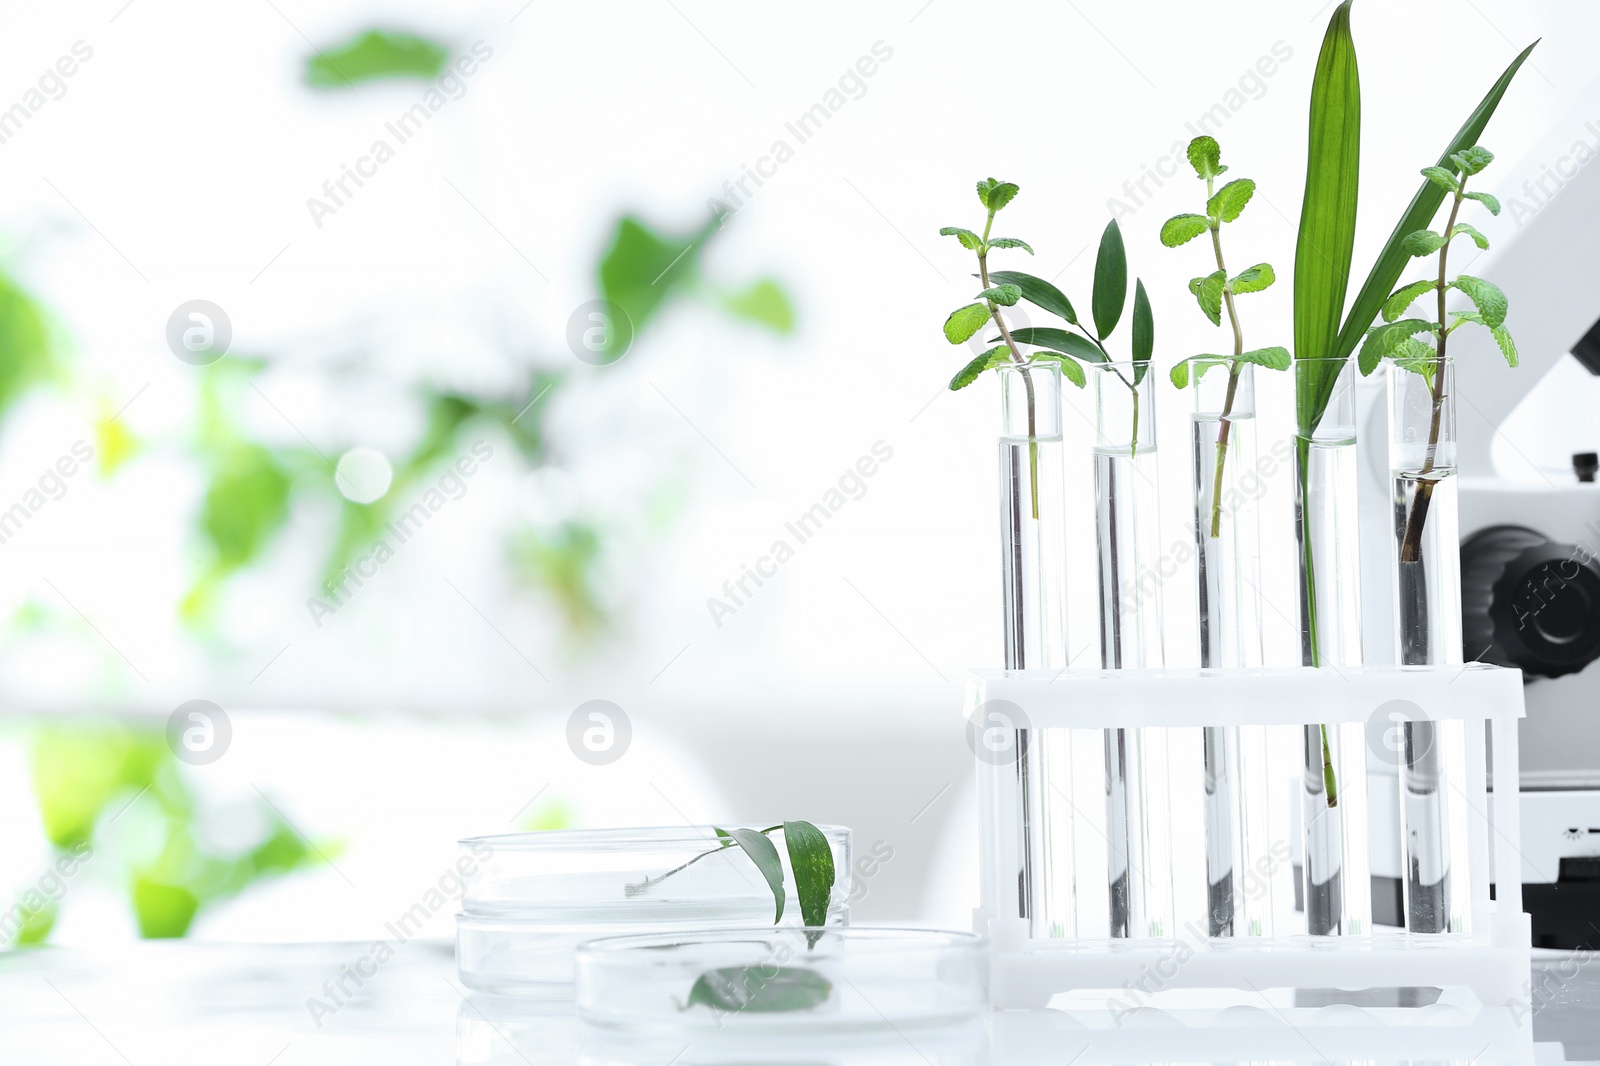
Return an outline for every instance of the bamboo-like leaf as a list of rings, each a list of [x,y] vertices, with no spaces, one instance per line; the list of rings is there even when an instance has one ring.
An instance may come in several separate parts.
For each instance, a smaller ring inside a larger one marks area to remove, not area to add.
[[[1297,359],[1335,358],[1349,279],[1356,224],[1360,144],[1360,91],[1356,55],[1350,28],[1351,0],[1344,0],[1331,17],[1318,60],[1311,93],[1306,182],[1296,249],[1294,284],[1294,354]],[[1323,415],[1338,375],[1338,365],[1318,363],[1297,377],[1296,410],[1299,433],[1309,437]],[[1443,190],[1429,182],[1428,186],[1442,194]]]
[[[729,834],[762,874],[774,896],[776,907],[774,923],[781,921],[785,905],[785,892],[781,860],[774,844],[757,830],[745,828],[728,830]]]
[[[1022,298],[1074,325],[1078,324],[1075,311],[1067,297],[1050,282],[1025,273],[1013,271],[992,271],[989,276],[992,283],[1016,285],[1021,291]]]
[[[1139,384],[1147,372],[1154,345],[1153,315],[1146,291],[1141,279],[1136,279],[1131,328],[1131,354],[1135,364],[1134,383]]]
[[[1105,354],[1090,340],[1082,336],[1062,329],[1049,327],[1026,327],[1012,331],[1012,337],[1018,344],[1027,344],[1052,349],[1087,361],[1099,363],[1107,361]]]
[[[1428,227],[1443,201],[1447,190],[1425,179],[1379,254],[1340,329],[1337,343],[1330,354],[1346,357],[1359,344],[1404,270],[1409,257],[1398,246],[1406,235]],[[1454,166],[1451,156],[1475,145],[1514,77],[1538,42],[1536,40],[1520,53],[1502,74],[1440,155],[1438,166]]]
[[[1104,340],[1113,331],[1119,320],[1126,302],[1127,287],[1126,283],[1127,273],[1125,249],[1117,221],[1113,218],[1104,230],[1097,255],[1094,277],[1091,309],[1098,339]]]
[[[774,1013],[812,1011],[826,1003],[832,991],[832,983],[818,971],[804,967],[788,967],[763,963],[750,966],[724,967],[703,972],[691,987],[683,1009],[705,1006],[713,1013],[713,1017],[744,1012],[757,1013]]]
[[[826,926],[829,903],[836,876],[833,854],[827,838],[814,824],[804,821],[785,821],[783,832],[803,921],[808,928]]]

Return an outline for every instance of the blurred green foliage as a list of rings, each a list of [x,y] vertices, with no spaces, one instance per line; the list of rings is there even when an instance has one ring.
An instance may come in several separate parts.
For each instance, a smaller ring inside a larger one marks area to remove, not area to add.
[[[723,298],[723,306],[731,315],[765,326],[778,334],[787,334],[793,331],[795,323],[795,312],[784,291],[774,279],[762,278],[745,290],[726,294]]]
[[[545,831],[575,828],[578,824],[576,808],[563,797],[552,797],[540,803],[527,812],[517,824],[517,829],[521,831]]]
[[[619,221],[610,245],[603,255],[598,272],[603,297],[623,308],[631,320],[634,334],[642,333],[671,297],[685,290],[696,280],[699,254],[706,243],[719,229],[715,218],[694,234],[668,235],[656,232],[634,216],[625,216]]]
[[[604,627],[608,615],[600,605],[593,582],[593,569],[600,552],[600,537],[593,526],[580,522],[566,522],[551,531],[525,530],[515,536],[510,548],[510,561],[516,573],[549,593],[561,611],[569,636],[580,642],[592,636]]]
[[[4,412],[30,387],[57,376],[56,356],[45,314],[39,304],[8,276],[0,273],[0,413]]]
[[[731,316],[759,324],[782,336],[793,331],[795,313],[783,288],[773,279],[763,278],[742,289],[726,290],[705,283],[698,266],[702,250],[723,227],[724,217],[714,217],[695,233],[676,235],[657,231],[634,215],[621,217],[600,263],[598,273],[603,297],[621,307],[629,316],[635,334],[642,332],[675,297],[686,294],[703,294]]]
[[[182,937],[204,908],[233,897],[264,878],[284,874],[317,861],[318,854],[266,801],[255,801],[252,819],[266,824],[265,833],[243,850],[224,852],[196,838],[197,798],[186,782],[160,728],[117,720],[83,721],[39,726],[31,743],[32,780],[45,834],[58,856],[90,854],[82,863],[96,878],[124,884],[141,936],[148,938]],[[26,907],[18,944],[40,943],[47,937],[57,917],[59,896],[38,907]],[[320,854],[329,854],[330,845],[321,845]]]
[[[378,79],[393,78],[433,79],[441,74],[449,58],[448,48],[436,41],[406,32],[370,28],[343,44],[319,51],[306,60],[306,81],[311,87],[321,89],[339,89]]]
[[[321,579],[330,580],[372,544],[398,504],[463,450],[463,436],[489,430],[510,443],[529,468],[561,462],[559,443],[550,441],[546,419],[563,386],[577,375],[604,372],[561,355],[529,370],[527,386],[515,394],[478,394],[421,386],[415,396],[426,412],[425,428],[412,449],[394,464],[392,488],[376,502],[356,504],[340,494],[329,458],[310,444],[287,446],[250,435],[242,406],[267,360],[233,355],[196,371],[198,410],[182,452],[200,468],[205,485],[194,527],[205,548],[179,610],[191,627],[210,630],[218,591],[231,575],[260,562],[286,530],[298,499],[336,501],[340,516]],[[92,844],[91,877],[123,886],[143,937],[183,937],[204,910],[266,878],[289,873],[336,852],[331,844],[308,845],[269,803],[257,804],[267,833],[244,851],[220,851],[197,834],[197,799],[159,729],[118,720],[41,725],[31,742],[33,782],[45,835],[60,857]],[[697,299],[729,318],[784,336],[794,332],[796,313],[783,287],[768,277],[725,288],[702,277],[701,254],[727,221],[718,216],[691,234],[658,230],[633,214],[618,219],[595,271],[601,294],[629,314],[633,344],[675,301]],[[605,630],[609,612],[595,579],[606,546],[606,529],[591,516],[580,515],[552,527],[514,530],[505,549],[513,572],[549,596],[571,636],[584,641]],[[316,89],[340,89],[381,78],[437,78],[449,53],[438,41],[408,33],[373,28],[306,59],[305,80]],[[0,272],[0,417],[31,389],[67,376],[45,311],[14,280]],[[99,474],[114,477],[136,456],[162,442],[138,440],[104,401],[93,426]],[[23,908],[19,944],[47,939],[57,918],[58,900]],[[639,501],[645,526],[657,532],[682,503],[676,489]],[[44,629],[53,617],[27,599],[9,621],[20,629]],[[529,817],[533,828],[555,828],[572,824],[572,810],[555,803]]]

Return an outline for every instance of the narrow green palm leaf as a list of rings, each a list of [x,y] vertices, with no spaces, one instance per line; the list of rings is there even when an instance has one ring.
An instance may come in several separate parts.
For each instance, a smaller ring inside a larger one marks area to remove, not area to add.
[[[1354,351],[1375,319],[1410,258],[1399,246],[1407,234],[1428,227],[1446,196],[1446,190],[1426,178],[1385,244],[1355,299],[1339,333],[1337,343],[1330,354],[1347,355]],[[1453,167],[1450,156],[1476,144],[1516,73],[1539,41],[1535,41],[1520,53],[1502,74],[1441,154],[1438,166]]]
[[[1330,20],[1315,71],[1310,104],[1307,173],[1295,261],[1294,292],[1294,353],[1297,360],[1339,356],[1337,347],[1354,246],[1360,147],[1360,91],[1356,55],[1350,28],[1351,0],[1344,0]],[[1309,435],[1321,419],[1338,375],[1338,366],[1319,366],[1299,376],[1296,398],[1297,421],[1301,435]],[[1390,291],[1385,286],[1378,304]]]

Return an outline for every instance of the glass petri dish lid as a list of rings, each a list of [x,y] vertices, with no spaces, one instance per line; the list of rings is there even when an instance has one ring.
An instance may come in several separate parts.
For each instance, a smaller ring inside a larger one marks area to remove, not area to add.
[[[577,949],[575,1003],[578,1018],[587,1025],[645,1035],[700,1032],[772,1034],[871,1033],[922,1026],[947,1026],[977,1017],[987,1004],[987,955],[984,938],[975,934],[921,929],[841,927],[753,927],[707,931],[610,937],[589,941]]]
[[[771,892],[761,874],[738,847],[724,847],[712,825],[610,829],[561,830],[481,836],[460,840],[461,856],[457,865],[464,884],[461,912],[475,916],[551,920],[566,924],[585,922],[721,919],[723,925],[755,923],[776,910]],[[852,890],[851,837],[848,827],[818,826],[831,845],[835,867],[834,908],[844,908]],[[793,877],[781,830],[769,835],[777,846],[789,891],[784,910],[786,917],[800,915]]]

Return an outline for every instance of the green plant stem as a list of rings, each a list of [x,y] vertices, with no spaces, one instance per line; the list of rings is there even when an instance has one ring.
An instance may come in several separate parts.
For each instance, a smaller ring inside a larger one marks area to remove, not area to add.
[[[1436,283],[1438,329],[1435,368],[1432,382],[1428,382],[1431,402],[1430,430],[1423,464],[1419,472],[1419,483],[1408,513],[1399,551],[1399,562],[1414,563],[1421,559],[1421,544],[1435,482],[1426,478],[1435,466],[1445,393],[1445,368],[1448,331],[1446,326],[1447,260],[1451,232],[1455,225],[1464,196],[1467,175],[1463,173],[1455,193],[1444,234],[1445,244],[1440,248],[1438,278]]]
[[[1308,435],[1299,434],[1296,442],[1299,465],[1296,478],[1300,481],[1300,523],[1305,621],[1312,667],[1321,667],[1314,562],[1311,538],[1307,525],[1310,513],[1310,482],[1308,473],[1311,439]],[[1321,754],[1326,801],[1328,808],[1337,807],[1337,785],[1327,726],[1319,725]]]
[[[1130,384],[1129,387],[1132,394],[1132,419],[1130,449],[1130,458],[1136,458],[1139,427],[1139,394],[1136,386]]]
[[[1231,428],[1231,416],[1241,369],[1239,358],[1244,351],[1242,333],[1220,240],[1220,221],[1214,221],[1209,224],[1216,263],[1224,278],[1222,292],[1234,339],[1234,360],[1229,363],[1229,379],[1224,404],[1219,421],[1210,528],[1210,536],[1214,539],[1220,537],[1221,503],[1225,463]],[[1206,180],[1208,202],[1213,194],[1214,177],[1208,176]]]
[[[734,841],[730,838],[722,841],[715,847],[695,856],[677,867],[655,877],[647,877],[644,881],[626,886],[625,891],[627,895],[638,895],[711,855],[722,853],[734,845]],[[758,830],[763,835],[768,835],[783,828],[781,824]]]
[[[995,322],[1009,350],[1014,363],[1020,366],[1026,392],[1030,470],[1031,510],[1033,520],[1038,521],[1040,516],[1038,477],[1038,444],[1036,432],[1036,410],[1034,386],[1027,367],[1028,361],[1020,352],[994,300],[990,299],[986,301],[991,316]],[[984,249],[978,253],[982,287],[987,290],[991,287],[986,259],[987,252],[986,248],[995,214],[994,210],[989,210],[983,234]]]

